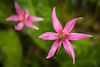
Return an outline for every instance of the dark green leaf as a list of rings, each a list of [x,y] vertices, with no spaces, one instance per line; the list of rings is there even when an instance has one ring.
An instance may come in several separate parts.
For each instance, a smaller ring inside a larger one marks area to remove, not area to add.
[[[11,30],[6,31],[2,30],[1,32],[0,30],[0,59],[2,57],[1,61],[3,62],[4,67],[20,67],[20,65],[22,57],[22,50],[20,42],[18,36],[15,31]]]

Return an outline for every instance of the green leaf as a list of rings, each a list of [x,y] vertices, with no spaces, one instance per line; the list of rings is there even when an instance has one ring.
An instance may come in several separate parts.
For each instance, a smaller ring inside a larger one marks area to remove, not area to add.
[[[96,3],[100,1],[98,0],[86,0],[92,3]]]
[[[4,66],[5,67],[20,67],[20,65],[22,57],[22,50],[18,35],[16,33],[14,30],[4,30],[6,31],[3,30],[1,31],[0,32],[0,58],[3,58],[1,60]]]
[[[12,15],[14,14],[13,11],[14,4],[11,4],[14,2],[11,1],[5,2],[5,0],[1,0],[3,1],[0,1],[0,22],[1,20],[0,24],[1,22],[6,24],[7,20],[6,22],[6,18],[7,18]]]

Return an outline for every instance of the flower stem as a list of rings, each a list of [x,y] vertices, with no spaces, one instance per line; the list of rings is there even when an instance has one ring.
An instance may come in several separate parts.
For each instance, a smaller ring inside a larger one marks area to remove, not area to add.
[[[62,43],[62,38],[61,40],[55,53],[54,56],[54,58],[56,54],[58,50],[59,50]]]
[[[56,51],[58,51],[61,45],[62,41],[62,38],[61,40]]]

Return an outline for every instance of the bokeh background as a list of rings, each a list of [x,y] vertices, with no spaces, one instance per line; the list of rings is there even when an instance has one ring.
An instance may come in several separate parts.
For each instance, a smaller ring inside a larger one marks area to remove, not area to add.
[[[100,0],[0,0],[0,67],[100,67]],[[90,34],[94,36],[92,38],[88,38],[81,40],[75,41],[71,41],[72,44],[74,49],[76,61],[74,65],[71,56],[69,55],[68,54],[63,47],[63,45],[61,48],[53,58],[47,59],[46,58],[47,55],[54,41],[43,40],[39,38],[39,35],[43,34],[45,32],[51,32],[49,31],[55,32],[55,31],[52,24],[52,20],[51,15],[52,17],[52,11],[55,6],[56,8],[56,12],[57,16],[63,27],[64,29],[65,24],[70,20],[76,17],[81,17],[85,18],[82,20],[78,20],[74,28],[71,32],[73,33],[77,32],[78,33]],[[45,20],[41,22],[31,22],[35,25],[39,27],[39,30],[35,30],[31,28],[24,26],[23,30],[19,31],[16,31],[14,28],[15,24],[16,26],[18,22],[9,22],[5,19],[12,15],[17,14],[15,10],[14,5],[15,1],[16,2],[19,4],[23,11],[25,10],[27,11],[33,16],[43,17]]]

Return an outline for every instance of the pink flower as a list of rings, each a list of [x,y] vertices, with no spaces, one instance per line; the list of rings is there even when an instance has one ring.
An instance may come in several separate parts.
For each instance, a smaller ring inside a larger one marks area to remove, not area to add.
[[[73,28],[75,24],[78,19],[84,19],[82,18],[77,18],[73,19],[66,24],[64,28],[64,30],[62,30],[62,27],[57,17],[56,16],[55,8],[54,7],[52,14],[53,26],[54,28],[57,33],[51,32],[47,32],[39,36],[41,38],[45,40],[53,40],[57,39],[53,44],[49,52],[47,57],[45,58],[50,58],[54,56],[55,52],[57,52],[59,50],[62,45],[63,42],[63,45],[68,54],[70,54],[72,56],[73,60],[73,65],[75,62],[75,56],[73,48],[69,40],[78,40],[90,37],[92,37],[92,35],[85,34],[75,33],[69,33]]]
[[[16,27],[15,25],[15,30],[22,30],[22,29],[24,25],[24,22],[26,26],[37,30],[40,29],[34,25],[31,25],[33,24],[29,22],[32,21],[43,21],[45,19],[38,17],[32,16],[31,17],[27,11],[25,11],[23,12],[18,4],[15,2],[15,8],[18,15],[13,15],[7,18],[6,20],[9,21],[20,21]]]

